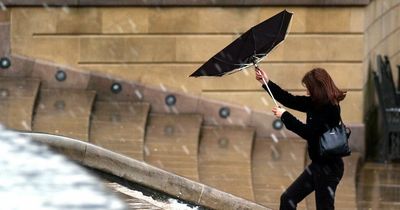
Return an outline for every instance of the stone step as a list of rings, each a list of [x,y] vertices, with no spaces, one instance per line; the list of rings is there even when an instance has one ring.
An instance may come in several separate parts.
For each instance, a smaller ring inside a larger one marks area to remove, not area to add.
[[[36,98],[38,93],[40,82],[39,80],[30,78],[16,78],[0,77],[0,122],[5,126],[9,128],[24,131],[32,131],[32,116]]]
[[[249,200],[254,200],[252,185],[251,168],[251,153],[254,135],[255,132],[253,128],[249,128],[232,126],[206,126],[201,128],[201,133],[199,155],[199,170],[200,182],[204,183],[221,190]]]
[[[146,162],[158,167],[191,179],[197,181],[198,181],[198,147],[199,137],[202,120],[202,116],[195,114],[150,114],[146,129],[145,152],[145,158]]]
[[[150,105],[146,103],[114,101],[96,101],[93,108],[90,131],[90,142],[110,150],[127,156],[139,160],[143,160],[143,150],[146,123],[148,116]]]
[[[33,120],[33,131],[59,135],[87,141],[89,140],[89,132],[90,116],[96,92],[83,90],[63,89],[41,89],[36,103],[35,112]]]

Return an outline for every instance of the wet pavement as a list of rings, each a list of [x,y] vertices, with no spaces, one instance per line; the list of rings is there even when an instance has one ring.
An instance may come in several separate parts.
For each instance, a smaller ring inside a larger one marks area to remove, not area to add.
[[[371,163],[365,163],[358,177],[357,198],[358,196],[358,210],[400,210],[400,163],[387,164]]]

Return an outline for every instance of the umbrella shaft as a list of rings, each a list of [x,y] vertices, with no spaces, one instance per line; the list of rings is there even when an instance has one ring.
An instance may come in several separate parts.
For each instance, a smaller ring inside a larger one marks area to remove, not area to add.
[[[267,83],[264,78],[263,76],[262,79],[264,83],[267,88],[267,89],[271,96],[276,106],[279,107],[279,106],[276,101]]]

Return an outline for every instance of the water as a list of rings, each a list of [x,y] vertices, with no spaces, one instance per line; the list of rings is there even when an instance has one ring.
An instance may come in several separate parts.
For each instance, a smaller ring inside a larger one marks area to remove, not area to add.
[[[87,171],[60,155],[53,152],[45,146],[36,143],[27,138],[6,130],[0,125],[0,197],[1,199],[0,210],[61,210],[123,210],[127,209],[124,203],[107,190],[99,180],[90,175]]]

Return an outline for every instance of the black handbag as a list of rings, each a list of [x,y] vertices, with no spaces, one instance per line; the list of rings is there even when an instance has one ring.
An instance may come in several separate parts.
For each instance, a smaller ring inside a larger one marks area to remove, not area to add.
[[[327,127],[330,128],[320,136],[319,142],[320,156],[325,157],[342,157],[347,156],[351,154],[351,150],[348,144],[348,140],[350,136],[351,132],[351,130],[345,126],[345,125],[342,121],[342,119],[340,119],[340,123],[336,126],[331,128]]]

